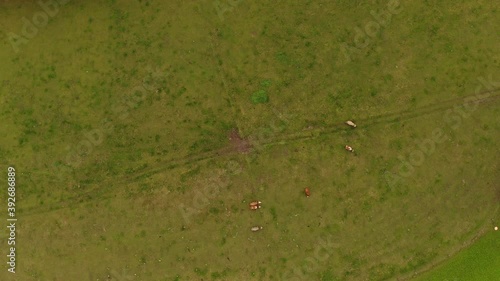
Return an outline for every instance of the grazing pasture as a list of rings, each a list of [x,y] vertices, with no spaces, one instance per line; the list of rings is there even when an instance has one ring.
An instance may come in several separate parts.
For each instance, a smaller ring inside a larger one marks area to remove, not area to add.
[[[474,280],[472,273],[461,274],[461,264],[472,256],[493,255],[489,248],[498,246],[499,232],[491,229],[499,224],[500,180],[498,155],[500,78],[498,44],[498,8],[494,1],[394,1],[232,1],[226,0],[174,1],[46,1],[49,6],[32,1],[0,1],[0,61],[1,166],[6,183],[8,166],[16,168],[16,274],[8,273],[6,262],[0,272],[0,280],[325,280],[455,280]],[[497,276],[498,260],[482,260],[491,267],[482,277]],[[6,261],[9,247],[5,241],[0,248]],[[248,208],[251,201],[261,201],[259,209]],[[0,240],[7,241],[8,231],[0,233]],[[7,190],[0,195],[6,205]]]

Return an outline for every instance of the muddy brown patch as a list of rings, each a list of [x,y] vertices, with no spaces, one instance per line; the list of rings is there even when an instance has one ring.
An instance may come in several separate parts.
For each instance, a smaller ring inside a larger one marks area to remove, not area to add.
[[[229,133],[228,138],[229,138],[231,150],[235,151],[239,153],[247,153],[251,151],[252,146],[248,140],[242,138],[236,128],[233,128]]]

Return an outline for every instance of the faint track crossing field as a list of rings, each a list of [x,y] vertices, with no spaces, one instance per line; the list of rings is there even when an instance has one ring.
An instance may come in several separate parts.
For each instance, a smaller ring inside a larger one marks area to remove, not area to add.
[[[83,204],[92,201],[102,201],[111,198],[110,194],[115,190],[116,186],[120,186],[146,178],[173,168],[218,158],[219,157],[226,157],[231,154],[238,154],[231,148],[223,148],[215,150],[209,151],[166,160],[159,162],[153,167],[149,167],[136,171],[133,174],[124,176],[121,179],[113,178],[101,183],[101,187],[67,198],[64,202],[60,202],[49,206],[27,208],[22,211],[24,216],[28,216],[37,215],[65,208],[70,205]],[[426,115],[447,110],[463,103],[464,99],[478,94],[452,99],[420,108],[392,113],[382,114],[368,118],[362,119],[357,119],[358,126],[365,128],[369,128],[376,125],[399,122],[416,118]],[[287,143],[305,141],[315,138],[312,133],[327,135],[333,135],[344,130],[351,130],[352,128],[346,126],[344,120],[331,126],[293,133],[279,134],[259,144],[264,147],[279,145],[286,145]],[[486,91],[482,91],[479,95],[490,94],[488,97],[477,100],[481,106],[486,106],[495,102],[500,98],[499,88]]]

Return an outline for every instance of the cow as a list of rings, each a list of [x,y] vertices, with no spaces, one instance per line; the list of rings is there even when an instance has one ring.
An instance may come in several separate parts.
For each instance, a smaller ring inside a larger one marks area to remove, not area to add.
[[[259,201],[254,201],[250,203],[249,206],[251,210],[256,210],[260,208],[261,208],[261,203],[263,202]]]
[[[354,128],[355,128],[358,126],[352,121],[349,120],[345,122],[346,124]]]

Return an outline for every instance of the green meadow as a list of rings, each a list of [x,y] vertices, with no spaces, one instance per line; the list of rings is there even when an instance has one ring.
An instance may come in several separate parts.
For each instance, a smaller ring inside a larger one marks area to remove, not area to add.
[[[429,280],[496,280],[500,275],[500,259],[497,253],[500,248],[500,245],[497,233],[492,233],[490,232],[464,251],[447,261],[436,269],[417,278],[418,281]]]
[[[8,221],[0,235],[0,251],[3,257],[0,280],[119,280],[185,281],[200,280],[322,280],[438,280],[447,281],[492,280],[500,275],[498,257],[500,228],[499,108],[500,86],[498,5],[493,1],[394,1],[272,1],[220,0],[176,1],[131,0],[0,1],[0,153],[3,188],[0,194],[3,219],[8,219],[8,167],[15,168],[15,274],[9,262]],[[250,201],[263,201],[259,210],[249,210]],[[356,129],[345,124],[348,119],[357,123]],[[310,188],[311,196],[305,197],[304,188]],[[263,229],[252,233],[254,225]]]

